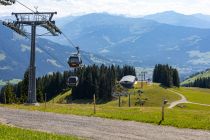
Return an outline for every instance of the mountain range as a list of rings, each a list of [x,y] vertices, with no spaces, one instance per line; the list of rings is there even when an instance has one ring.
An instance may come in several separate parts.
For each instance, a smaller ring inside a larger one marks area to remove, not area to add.
[[[209,56],[210,52],[209,44],[210,32],[210,16],[198,14],[190,15],[184,15],[170,11],[146,16],[139,18],[134,18],[116,15],[110,15],[105,13],[97,14],[90,14],[73,18],[70,22],[64,24],[60,27],[73,41],[78,43],[83,50],[95,53],[107,58],[128,64],[141,67],[151,67],[158,63],[167,63],[178,67],[183,77],[197,71],[209,68],[210,64],[210,60]],[[62,38],[57,38],[58,43],[66,44],[66,41]]]
[[[63,32],[69,38],[82,49],[82,54],[85,64],[95,63],[100,64],[102,63],[109,64],[113,63],[118,64],[129,64],[138,67],[152,67],[158,63],[166,63],[178,67],[183,78],[195,72],[209,68],[210,64],[210,38],[210,16],[201,14],[187,15],[176,13],[172,11],[167,12],[159,13],[138,18],[127,17],[119,15],[112,15],[105,13],[97,13],[73,17],[72,16],[59,19],[56,22],[59,27]],[[8,80],[14,78],[21,78],[25,70],[28,66],[29,60],[30,41],[16,35],[10,30],[0,24],[0,80]],[[70,54],[76,50],[70,46],[70,45],[65,38],[62,36],[50,38],[39,38],[37,41],[37,75],[42,75],[50,72],[68,70],[66,62]]]
[[[22,79],[24,73],[28,67],[29,66],[30,54],[30,40],[26,38],[20,36],[9,29],[5,27],[0,23],[0,84],[6,84],[2,81],[13,79]],[[70,46],[67,46],[63,45],[41,38],[37,38],[36,45],[36,60],[37,76],[39,76],[53,72],[60,71],[69,70],[69,65],[68,67],[67,61],[69,57],[72,53],[76,51],[76,49]],[[101,64],[111,64],[112,62],[107,59],[97,55],[83,51],[81,51],[82,58],[84,64],[94,64],[92,63]]]
[[[208,15],[199,14],[187,15],[182,14],[174,12],[175,11],[165,11],[167,12],[153,14],[153,15],[144,16],[143,18],[146,19],[157,21],[157,22],[162,23],[178,26],[191,27],[197,28],[208,29],[210,28],[210,16]]]

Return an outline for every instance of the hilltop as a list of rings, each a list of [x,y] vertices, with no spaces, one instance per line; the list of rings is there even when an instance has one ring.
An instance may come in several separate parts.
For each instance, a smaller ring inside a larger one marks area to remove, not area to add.
[[[201,78],[205,78],[210,77],[210,69],[207,69],[207,70],[200,72],[194,74],[190,76],[180,84],[183,85],[188,84],[193,82],[197,79]]]

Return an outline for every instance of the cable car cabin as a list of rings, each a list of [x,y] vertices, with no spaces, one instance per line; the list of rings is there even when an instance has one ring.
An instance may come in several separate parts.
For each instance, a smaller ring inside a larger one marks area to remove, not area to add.
[[[75,68],[80,67],[80,66],[82,63],[81,57],[78,55],[73,55],[69,57],[68,63],[70,67]]]
[[[79,83],[79,80],[77,76],[70,76],[67,81],[67,84],[70,86],[76,87]]]
[[[0,5],[6,5],[4,6],[8,5],[11,5],[15,3],[15,0],[0,0]]]

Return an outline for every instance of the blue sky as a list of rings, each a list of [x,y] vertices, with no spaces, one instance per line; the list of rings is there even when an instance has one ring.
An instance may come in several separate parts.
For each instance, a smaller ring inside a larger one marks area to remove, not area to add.
[[[151,14],[159,12],[167,11],[172,10],[180,13],[187,14],[201,13],[205,14],[210,15],[210,0],[19,0],[20,2],[25,4],[34,10],[34,6],[39,6],[38,11],[57,11],[58,13],[57,17],[61,17],[71,15],[81,15],[89,13],[94,13],[105,12],[113,14],[119,14],[134,17]],[[21,5],[17,3],[15,5],[6,7],[2,6],[0,6],[0,16],[5,16],[10,15],[11,12],[24,12],[29,11]]]

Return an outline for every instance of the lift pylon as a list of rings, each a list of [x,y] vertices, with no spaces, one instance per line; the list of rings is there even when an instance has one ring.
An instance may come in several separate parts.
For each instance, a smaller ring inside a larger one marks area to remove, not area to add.
[[[44,28],[50,32],[53,36],[61,34],[61,32],[57,26],[55,25],[55,21],[52,20],[54,14],[57,14],[57,12],[40,12],[36,11],[38,12],[28,13],[11,13],[16,17],[16,21],[10,22],[3,22],[3,26],[4,25],[10,28],[16,32],[17,33],[23,36],[27,36],[27,34],[23,29],[24,26],[31,26],[31,50],[30,59],[29,74],[29,78],[28,95],[27,104],[35,105],[39,104],[37,103],[36,94],[36,74],[35,57],[36,47],[35,49],[36,37],[36,30],[37,26],[43,27]]]

